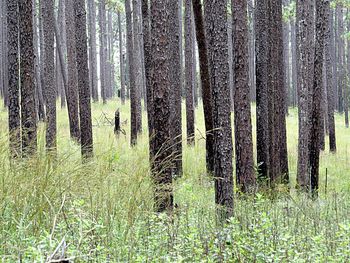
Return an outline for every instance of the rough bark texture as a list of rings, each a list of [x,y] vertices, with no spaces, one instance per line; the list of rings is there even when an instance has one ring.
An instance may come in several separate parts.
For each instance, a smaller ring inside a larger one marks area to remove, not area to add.
[[[310,129],[310,98],[311,100],[310,92],[311,88],[310,77],[311,65],[310,67],[311,55],[312,43],[309,42],[310,38],[312,24],[309,17],[312,16],[314,4],[312,0],[302,1],[298,0],[297,3],[297,43],[298,81],[298,93],[299,101],[298,99],[299,111],[299,131],[298,154],[298,160],[297,183],[302,188],[306,188],[310,185],[309,174],[309,151]]]
[[[135,76],[135,70],[133,50],[134,50],[133,35],[132,18],[132,14],[130,0],[126,0],[125,5],[127,32],[127,42],[128,68],[129,81],[131,105],[131,145],[136,145],[137,141],[137,135],[138,131],[137,126],[137,106],[135,102],[135,93],[136,89]]]
[[[180,82],[181,78],[180,57],[180,42],[179,40],[180,28],[178,15],[179,3],[178,1],[169,1],[169,13],[170,21],[169,19],[170,49],[170,59],[171,63],[170,80],[170,91],[171,125],[172,153],[174,160],[173,174],[177,176],[182,176],[182,127],[181,104],[181,86]]]
[[[249,192],[255,189],[255,177],[253,155],[252,128],[251,119],[250,96],[249,76],[248,49],[248,30],[247,7],[247,0],[232,0],[231,5],[232,9],[233,23],[233,49],[234,84],[235,88],[234,101],[234,112],[235,142],[236,164],[236,179],[238,188],[243,192]]]
[[[169,166],[169,161],[170,123],[170,78],[170,58],[169,15],[168,0],[151,0],[151,25],[152,47],[152,88],[154,92],[154,130],[155,134],[154,141],[154,149],[156,153],[153,170],[153,175],[155,186],[155,210],[159,212],[173,209],[173,200],[172,181],[171,166]]]
[[[93,157],[93,144],[92,129],[91,106],[90,93],[89,76],[88,63],[87,40],[86,18],[85,1],[83,0],[75,0],[74,3],[75,23],[76,29],[76,58],[78,73],[78,80],[79,102],[80,123],[81,131],[81,152],[83,157]]]
[[[131,91],[131,107],[133,112],[131,114],[131,121],[135,123],[137,133],[142,133],[142,108],[141,104],[142,86],[142,75],[141,58],[140,43],[139,34],[141,33],[139,28],[139,24],[140,0],[132,0],[133,10],[133,42],[134,40],[133,49],[133,56],[134,68],[133,66],[134,71],[135,85]]]
[[[74,20],[74,14],[73,5],[72,1],[66,1],[66,21],[67,43],[67,58],[68,78],[66,95],[70,129],[70,137],[77,141],[80,141],[79,115],[78,106],[79,108],[78,93],[78,85],[77,58],[76,43],[75,32],[76,32]]]
[[[145,75],[146,81],[145,85],[146,85],[147,109],[148,124],[149,140],[149,146],[150,160],[152,161],[155,155],[153,142],[154,136],[154,118],[153,105],[154,97],[153,99],[152,73],[151,69],[152,65],[151,54],[151,45],[150,18],[150,12],[148,2],[148,0],[142,0],[142,7],[143,29],[144,51]]]
[[[315,66],[314,80],[313,93],[311,113],[312,118],[310,144],[310,170],[311,190],[315,193],[317,193],[319,186],[319,172],[320,150],[320,142],[321,130],[323,127],[321,112],[322,113],[321,107],[323,94],[323,65],[325,45],[326,35],[326,31],[328,23],[328,18],[326,14],[327,13],[326,9],[329,4],[329,0],[317,0],[316,3],[316,34],[315,57],[314,68]]]
[[[98,93],[98,86],[97,65],[97,56],[96,51],[97,53],[96,40],[96,7],[95,0],[88,0],[89,22],[89,48],[90,58],[89,62],[90,68],[90,77],[91,89],[92,97],[94,102],[97,102],[99,98]]]
[[[214,136],[214,166],[215,188],[215,201],[218,206],[218,210],[220,218],[230,218],[233,214],[233,188],[232,147],[232,136],[230,106],[230,93],[228,81],[229,81],[228,55],[227,32],[227,0],[218,1],[208,0],[204,3],[205,13],[205,20],[208,43],[209,71],[210,75],[210,81],[212,89]]]
[[[25,157],[30,157],[37,151],[37,132],[36,117],[35,96],[34,73],[34,64],[33,25],[33,4],[32,0],[19,0],[19,10],[20,48],[20,68],[21,90],[21,116],[22,138],[22,155]]]
[[[21,154],[21,141],[20,134],[21,130],[20,125],[21,125],[20,116],[19,83],[19,49],[18,45],[19,35],[19,24],[18,1],[10,0],[6,0],[7,8],[7,24],[8,34],[7,45],[8,69],[7,67],[8,75],[8,96],[9,100],[8,105],[9,138],[11,157],[19,157]]]
[[[209,71],[207,42],[205,32],[202,5],[200,0],[192,0],[196,27],[196,33],[199,53],[200,71],[202,91],[202,96],[204,113],[206,134],[206,165],[208,173],[213,173],[214,169],[214,148],[213,127],[212,104],[212,96],[211,92]]]
[[[257,132],[257,160],[259,176],[262,178],[267,179],[268,175],[269,159],[269,153],[268,149],[269,145],[269,135],[268,131],[269,127],[268,119],[269,115],[268,100],[267,72],[268,68],[268,53],[267,38],[268,40],[267,25],[268,21],[267,16],[267,0],[256,1],[255,27],[256,37],[256,112],[257,120],[256,118]]]
[[[194,137],[195,130],[194,123],[194,90],[193,73],[194,75],[193,68],[193,59],[194,53],[193,48],[192,19],[192,9],[191,0],[185,0],[185,63],[186,95],[186,117],[187,139],[187,143],[192,146],[195,142]]]
[[[46,105],[46,148],[51,151],[56,151],[57,146],[56,135],[57,131],[56,116],[56,88],[54,80],[55,72],[55,65],[54,32],[54,23],[55,19],[54,12],[54,0],[42,0],[42,14],[44,42],[45,56],[44,65],[44,84],[45,82],[44,90]]]
[[[333,62],[335,58],[334,55],[334,40],[333,29],[334,25],[333,14],[331,11],[330,5],[328,3],[326,10],[326,16],[328,16],[328,22],[326,34],[327,38],[325,42],[325,55],[327,86],[327,110],[328,124],[329,144],[329,148],[331,152],[336,152],[336,143],[335,122],[334,113],[335,109],[334,86],[334,73]]]

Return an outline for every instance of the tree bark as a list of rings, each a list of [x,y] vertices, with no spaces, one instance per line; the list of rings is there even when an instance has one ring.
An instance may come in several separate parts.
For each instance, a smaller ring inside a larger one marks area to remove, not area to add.
[[[88,63],[87,40],[86,18],[85,1],[83,0],[75,0],[74,3],[75,23],[76,31],[75,38],[76,36],[76,58],[78,73],[78,80],[79,102],[80,123],[81,131],[81,151],[83,158],[88,158],[93,156],[93,146],[92,127],[91,108],[90,91],[89,78]]]
[[[212,174],[214,171],[214,143],[213,132],[212,91],[210,85],[210,81],[208,59],[208,54],[207,41],[205,31],[203,15],[203,10],[202,5],[200,0],[192,0],[196,27],[196,33],[199,53],[200,71],[202,91],[203,106],[204,112],[206,135],[206,161],[207,173]]]
[[[188,145],[194,145],[195,141],[194,112],[194,90],[193,83],[194,85],[193,78],[194,73],[193,70],[193,59],[194,53],[193,48],[193,44],[192,23],[193,25],[192,16],[192,9],[191,0],[185,0],[185,63],[186,95],[186,119],[187,137],[187,141]]]
[[[120,65],[120,79],[121,81],[120,86],[121,84],[120,93],[121,101],[124,106],[125,102],[125,73],[124,64],[123,45],[123,36],[121,22],[121,14],[118,10],[118,19],[119,43],[119,47]]]
[[[97,65],[97,60],[96,33],[96,7],[95,0],[88,0],[89,22],[89,44],[90,58],[89,62],[90,68],[90,73],[91,77],[90,78],[92,93],[92,97],[94,102],[98,102],[99,98],[98,91],[98,86]]]
[[[19,18],[20,40],[19,39],[20,47],[20,68],[21,90],[21,112],[22,142],[22,155],[25,157],[29,157],[36,153],[37,149],[37,130],[36,117],[35,96],[34,73],[34,59],[33,28],[33,4],[32,0],[19,0]]]
[[[229,75],[228,61],[227,14],[227,0],[220,1],[208,0],[204,3],[206,32],[208,41],[208,55],[209,61],[210,83],[212,88],[214,137],[214,167],[215,189],[215,201],[218,206],[218,216],[222,219],[230,218],[233,214],[233,188],[232,145],[232,134],[231,123],[230,104]]]
[[[10,0],[6,0],[7,8],[7,27],[8,31],[7,46],[8,68],[7,67],[8,75],[8,94],[9,98],[8,109],[9,141],[11,157],[17,157],[21,156],[21,127],[20,114],[19,81],[19,49],[18,45],[19,35],[19,24],[18,1]]]
[[[160,212],[173,209],[173,198],[172,181],[171,166],[169,166],[170,130],[170,116],[171,112],[170,107],[170,63],[169,10],[168,6],[169,1],[165,0],[151,0],[151,25],[152,47],[152,89],[154,93],[154,135],[154,150],[156,154],[154,162],[153,173],[153,179],[155,183],[155,211]]]
[[[235,142],[236,164],[236,177],[237,185],[241,192],[250,192],[254,190],[256,182],[255,177],[253,155],[252,127],[251,120],[249,73],[249,49],[248,25],[247,8],[247,0],[232,0],[231,4],[233,20],[233,35],[235,36],[233,39],[233,50],[234,84],[235,88],[234,101],[234,112]]]

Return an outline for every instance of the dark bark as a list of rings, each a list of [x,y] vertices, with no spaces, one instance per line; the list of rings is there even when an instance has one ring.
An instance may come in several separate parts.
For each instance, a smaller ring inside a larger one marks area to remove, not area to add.
[[[142,133],[142,107],[141,103],[142,87],[143,89],[142,82],[142,76],[141,57],[139,36],[141,32],[139,27],[140,7],[140,0],[132,0],[133,10],[133,42],[134,40],[133,49],[133,56],[134,68],[133,66],[134,72],[135,84],[131,90],[131,108],[135,110],[131,114],[131,118],[132,122],[135,122],[137,133]]]
[[[116,135],[120,135],[119,134],[121,130],[120,121],[120,113],[119,108],[115,113],[115,123],[114,132]]]
[[[264,179],[267,179],[268,175],[269,159],[269,132],[268,134],[269,127],[268,118],[269,118],[268,95],[267,77],[268,65],[268,49],[267,42],[268,36],[267,27],[268,23],[267,14],[267,0],[256,1],[255,25],[256,27],[255,31],[256,33],[256,112],[257,120],[256,118],[257,132],[257,160],[259,176]]]
[[[155,155],[153,142],[154,136],[154,121],[153,102],[154,98],[153,97],[153,88],[151,80],[152,80],[151,69],[152,65],[151,54],[151,43],[150,12],[148,4],[148,0],[142,0],[142,8],[143,30],[144,52],[145,74],[146,81],[145,85],[146,85],[147,109],[148,124],[149,140],[149,147],[150,159],[152,162]]]
[[[79,105],[78,96],[78,82],[77,59],[76,41],[75,34],[76,30],[74,20],[74,14],[73,5],[72,1],[66,1],[66,17],[67,47],[67,63],[68,73],[66,97],[67,97],[67,105],[69,118],[70,134],[71,138],[77,141],[80,141],[79,112],[78,109]]]
[[[320,143],[321,129],[323,128],[322,117],[321,115],[322,111],[321,109],[323,88],[323,75],[324,73],[323,68],[324,52],[325,48],[326,32],[328,24],[327,9],[329,5],[329,0],[317,0],[316,3],[316,34],[315,57],[314,68],[315,66],[314,80],[312,104],[312,115],[310,150],[310,169],[311,191],[313,191],[316,195],[319,187],[319,172],[320,150]]]
[[[232,145],[232,134],[231,123],[230,104],[229,75],[228,61],[227,15],[227,1],[225,0],[219,2],[212,0],[208,0],[204,3],[206,32],[208,41],[208,52],[209,64],[210,82],[212,89],[214,136],[214,166],[215,188],[215,201],[218,206],[218,214],[221,219],[226,218],[230,218],[233,214],[233,188]]]
[[[81,136],[81,152],[83,157],[93,157],[93,146],[92,127],[91,108],[90,91],[89,78],[88,63],[87,40],[86,18],[85,1],[83,0],[74,0],[74,6],[75,20],[76,32],[75,36],[76,40],[76,57],[78,77],[79,105],[80,120]]]
[[[193,48],[193,44],[192,23],[193,25],[192,16],[192,9],[191,0],[185,0],[185,68],[186,90],[186,117],[187,139],[187,143],[190,145],[194,145],[195,141],[194,112],[194,88],[193,83],[194,85],[193,78],[194,73],[193,70],[193,59],[194,53]]]
[[[206,162],[207,172],[211,174],[214,170],[214,148],[213,127],[212,104],[212,96],[211,92],[209,71],[207,42],[205,32],[202,5],[200,0],[192,0],[196,27],[196,33],[199,53],[200,71],[202,91],[203,106],[204,112],[205,123],[206,137]]]
[[[36,117],[35,96],[34,73],[34,64],[33,25],[33,4],[32,0],[19,0],[19,15],[20,43],[20,68],[21,90],[21,116],[22,138],[22,155],[25,157],[29,157],[36,153],[37,149],[37,130]]]
[[[10,0],[6,0],[7,8],[7,24],[8,34],[7,45],[8,69],[7,67],[8,75],[8,99],[9,97],[8,110],[9,140],[11,157],[17,157],[21,156],[21,141],[20,134],[21,130],[20,111],[19,88],[19,49],[18,45],[19,35],[19,22],[18,1]]]
[[[256,182],[255,177],[253,155],[252,127],[251,120],[249,73],[249,65],[248,50],[249,46],[248,31],[247,4],[246,0],[240,1],[232,0],[231,5],[232,9],[233,25],[233,50],[234,84],[235,88],[234,101],[234,112],[235,142],[236,164],[236,179],[238,188],[243,192],[250,192],[254,190]]]
[[[55,55],[54,42],[54,23],[55,19],[54,12],[54,0],[42,0],[42,18],[43,24],[44,46],[45,50],[44,71],[44,81],[45,85],[43,90],[45,95],[46,105],[46,147],[49,151],[55,152],[57,147],[57,142],[56,135],[57,131],[56,116],[56,87],[54,82],[55,68],[55,64],[54,59]]]
[[[154,92],[154,131],[155,135],[154,140],[154,149],[156,154],[154,162],[153,172],[153,176],[155,187],[155,211],[160,212],[173,209],[173,200],[172,181],[171,166],[169,166],[170,132],[170,92],[170,51],[169,9],[167,0],[151,0],[151,25],[152,47],[152,88]]]
[[[182,133],[181,98],[181,85],[180,50],[180,35],[179,15],[178,11],[179,7],[179,1],[169,1],[169,15],[170,19],[169,23],[170,45],[170,65],[171,69],[170,74],[170,98],[171,120],[171,130],[172,150],[172,154],[174,157],[173,174],[177,176],[182,176]]]
[[[298,101],[299,109],[299,131],[298,154],[297,183],[300,188],[308,188],[310,184],[309,173],[309,153],[310,131],[310,121],[311,117],[310,112],[310,102],[311,98],[310,94],[311,86],[310,80],[311,62],[313,56],[311,56],[311,50],[313,50],[313,45],[310,41],[312,30],[309,29],[313,27],[312,23],[314,8],[314,0],[300,1],[297,1],[297,16],[296,20],[297,26],[297,50],[298,58],[297,56],[298,68],[298,95],[299,99]]]
[[[89,62],[90,68],[90,76],[91,90],[93,101],[96,102],[99,100],[98,89],[97,62],[97,53],[96,55],[97,50],[96,43],[97,43],[96,38],[96,7],[95,0],[88,0],[89,22],[89,48],[90,58]]]

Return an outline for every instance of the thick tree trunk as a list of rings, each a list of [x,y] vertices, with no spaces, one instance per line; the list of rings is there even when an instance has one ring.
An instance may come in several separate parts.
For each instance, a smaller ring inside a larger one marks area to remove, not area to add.
[[[313,48],[312,40],[310,43],[311,34],[314,32],[309,28],[314,26],[312,22],[314,10],[314,0],[300,1],[297,1],[297,39],[298,83],[299,127],[298,158],[297,183],[299,187],[306,189],[310,186],[309,167],[309,153],[310,131],[310,121],[311,117],[310,112],[311,98],[310,90],[312,90],[310,79],[312,74],[310,74],[311,68],[311,61],[313,57],[311,55]]]
[[[173,199],[172,180],[171,167],[168,162],[169,155],[170,131],[171,127],[170,118],[171,113],[170,104],[170,82],[171,78],[170,69],[170,47],[169,10],[168,1],[164,0],[151,0],[151,10],[152,62],[152,89],[154,93],[154,135],[154,150],[157,154],[153,166],[153,177],[155,184],[155,211],[160,212],[173,209]]]
[[[220,1],[208,0],[204,3],[205,15],[205,21],[208,44],[208,55],[209,61],[210,83],[212,88],[214,137],[214,167],[215,189],[215,201],[218,206],[219,218],[230,218],[233,214],[233,178],[232,155],[233,150],[230,107],[230,93],[228,81],[229,81],[228,54],[227,21],[227,0]]]
[[[7,67],[8,75],[8,82],[6,86],[8,86],[8,91],[9,101],[8,105],[9,139],[11,157],[17,157],[21,156],[21,139],[20,134],[21,130],[20,111],[19,84],[19,49],[18,45],[19,35],[19,24],[18,1],[10,0],[6,0],[7,8],[7,24],[8,34],[7,45],[8,69]]]
[[[22,138],[22,155],[25,157],[29,157],[36,153],[37,149],[37,131],[36,116],[34,74],[34,55],[33,32],[34,34],[33,25],[33,4],[32,0],[19,0],[19,18],[20,40],[19,39],[20,47],[20,68],[21,90],[21,116]]]
[[[234,36],[233,41],[233,50],[234,84],[235,88],[234,103],[234,112],[235,142],[236,164],[236,179],[238,188],[243,192],[250,192],[255,190],[255,184],[256,184],[254,167],[253,154],[252,128],[251,117],[250,95],[249,74],[249,44],[248,29],[247,4],[247,0],[239,1],[232,0],[231,5],[232,9],[233,23],[232,31]]]
[[[87,40],[86,18],[85,1],[83,0],[75,0],[74,3],[75,23],[76,31],[75,38],[76,36],[76,57],[78,76],[79,105],[80,120],[81,136],[81,153],[84,158],[88,158],[93,156],[93,144],[92,127],[91,108],[90,91],[89,78],[88,63]]]
[[[213,127],[212,104],[212,93],[210,85],[210,81],[208,59],[208,54],[207,43],[204,24],[202,5],[200,0],[192,0],[196,27],[196,33],[199,53],[200,71],[202,91],[202,96],[204,113],[206,134],[206,162],[207,172],[211,174],[214,172],[214,148]]]

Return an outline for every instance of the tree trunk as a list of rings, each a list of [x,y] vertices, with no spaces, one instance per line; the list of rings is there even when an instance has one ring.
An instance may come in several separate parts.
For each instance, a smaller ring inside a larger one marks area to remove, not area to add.
[[[193,58],[194,54],[193,47],[193,37],[192,30],[193,26],[192,15],[192,9],[191,0],[185,0],[185,66],[186,72],[185,70],[186,86],[186,117],[187,139],[187,143],[190,145],[194,145],[195,141],[194,112],[194,90],[193,83],[194,85],[193,78],[194,73],[193,70]]]
[[[325,45],[326,35],[326,30],[329,23],[327,13],[327,9],[329,5],[329,0],[317,0],[316,3],[316,33],[315,58],[314,66],[315,68],[314,79],[312,109],[312,116],[310,150],[310,169],[311,191],[316,195],[319,187],[319,175],[320,143],[321,129],[323,128],[322,117],[321,115],[322,111],[321,109],[323,88],[323,65]]]
[[[179,1],[170,1],[169,6],[169,15],[170,19],[169,23],[170,49],[170,65],[171,69],[170,76],[170,91],[171,125],[172,155],[173,153],[174,163],[173,174],[177,176],[182,176],[182,132],[181,97],[181,82],[180,49],[180,38],[179,11]]]
[[[249,78],[249,46],[248,29],[247,4],[247,0],[239,1],[232,0],[231,5],[232,9],[233,23],[232,31],[234,36],[233,43],[233,50],[234,84],[235,88],[234,101],[234,112],[235,142],[236,164],[236,179],[238,188],[244,193],[253,191],[256,183],[255,176],[253,156],[252,126],[251,121],[250,91]]]
[[[70,133],[71,138],[77,141],[80,141],[79,112],[78,109],[79,104],[78,97],[78,80],[77,61],[77,57],[76,40],[75,36],[76,28],[74,21],[74,14],[73,5],[72,1],[66,1],[66,16],[67,52],[67,61],[68,75],[67,90],[66,94],[69,119]]]
[[[22,155],[25,157],[29,157],[36,153],[37,149],[37,132],[36,117],[35,96],[34,73],[34,59],[33,28],[33,4],[32,0],[19,0],[19,20],[20,38],[19,42],[20,44],[20,68],[21,90],[21,116],[22,138]]]
[[[90,73],[91,77],[90,77],[92,93],[92,97],[94,102],[98,102],[99,98],[98,93],[98,86],[97,65],[97,60],[96,33],[96,7],[95,0],[88,0],[89,22],[89,41],[90,61],[89,59],[90,65]]]
[[[121,14],[118,10],[118,19],[119,43],[119,47],[120,65],[120,76],[121,84],[120,93],[121,101],[124,106],[125,102],[125,74],[124,65],[123,46],[123,36],[121,22]]]
[[[192,0],[196,27],[196,33],[199,53],[200,71],[202,91],[203,106],[204,112],[205,123],[206,137],[206,165],[208,174],[212,174],[214,171],[214,148],[213,127],[212,104],[212,93],[210,85],[210,81],[208,59],[208,54],[207,43],[204,24],[202,5],[200,0]]]
[[[170,104],[170,82],[171,78],[170,71],[170,47],[169,12],[168,1],[164,0],[151,0],[151,14],[152,58],[152,89],[154,92],[154,136],[154,150],[157,154],[153,166],[153,179],[155,183],[155,211],[160,212],[173,209],[173,199],[172,180],[171,167],[168,162],[169,154],[170,131],[171,127],[170,118],[171,113]]]
[[[106,103],[107,97],[107,79],[106,54],[107,45],[106,28],[106,13],[105,0],[100,0],[99,3],[99,17],[100,39],[100,78],[101,96],[104,104]]]
[[[54,23],[55,19],[54,12],[54,0],[42,0],[42,11],[43,9],[42,18],[43,24],[44,46],[45,51],[44,70],[44,81],[45,85],[44,88],[44,92],[46,100],[46,108],[47,112],[46,119],[46,148],[50,151],[57,152],[57,142],[56,135],[57,131],[56,116],[56,90],[54,81],[55,69],[55,64],[54,59],[55,55],[54,42]]]
[[[218,214],[221,219],[230,218],[233,214],[233,188],[232,145],[231,115],[230,112],[230,93],[228,81],[229,81],[228,54],[227,21],[227,0],[220,1],[208,0],[204,3],[205,15],[205,21],[208,44],[208,55],[209,61],[210,83],[212,88],[214,139],[214,167],[215,189],[215,201],[218,206]]]
[[[21,129],[20,113],[19,82],[19,49],[18,45],[19,35],[19,24],[18,1],[10,0],[6,0],[7,8],[7,28],[8,32],[7,45],[8,69],[7,67],[8,75],[8,94],[9,98],[8,109],[9,137],[10,151],[11,157],[17,157],[21,156],[21,139],[20,135]]]
[[[87,40],[86,19],[85,0],[75,0],[74,3],[75,23],[76,31],[75,38],[76,36],[76,57],[78,77],[79,105],[80,120],[81,134],[81,152],[83,157],[88,158],[93,156],[93,146],[92,127],[91,108],[90,91],[89,78],[88,63]]]

